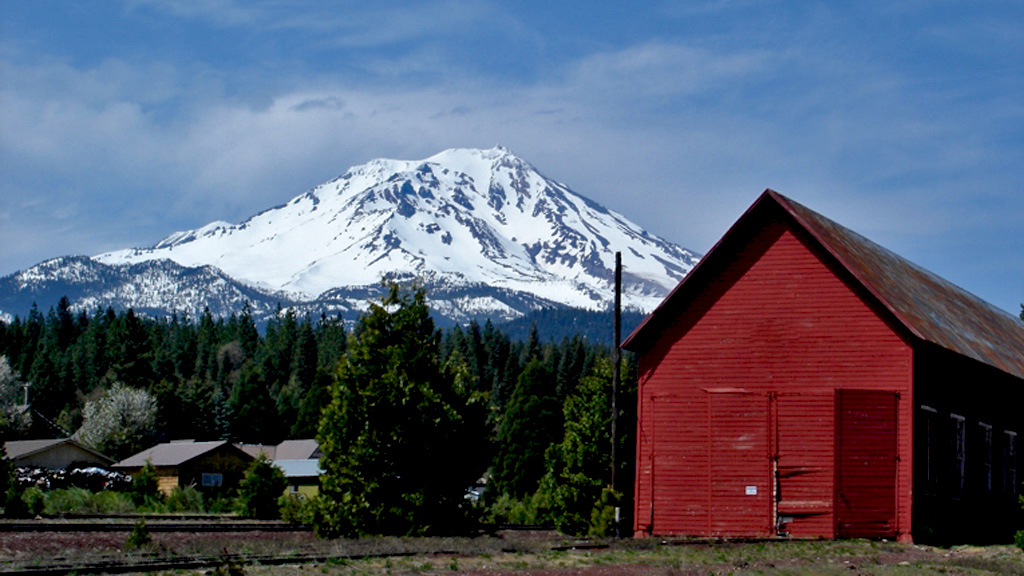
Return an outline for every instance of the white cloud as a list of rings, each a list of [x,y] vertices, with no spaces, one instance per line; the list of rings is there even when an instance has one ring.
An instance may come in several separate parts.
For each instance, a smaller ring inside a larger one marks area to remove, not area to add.
[[[1,239],[17,243],[16,234],[44,236],[34,251],[27,243],[0,256],[0,273],[31,258],[151,242],[176,229],[218,219],[237,220],[284,201],[356,164],[377,156],[421,158],[448,147],[507,145],[547,173],[667,238],[698,250],[707,249],[765,187],[773,187],[876,239],[910,245],[913,237],[952,243],[942,236],[985,228],[985,221],[1019,227],[1020,201],[971,203],[983,187],[1004,195],[1019,189],[1019,130],[1024,120],[1024,106],[1018,99],[1019,74],[977,85],[942,81],[941,70],[916,76],[867,49],[862,41],[831,27],[767,40],[725,30],[711,40],[665,37],[605,46],[576,58],[554,58],[543,68],[521,77],[480,66],[447,40],[476,25],[511,48],[537,43],[536,32],[488,2],[433,5],[424,9],[280,12],[275,3],[129,2],[129,11],[153,10],[225,26],[313,31],[307,46],[408,45],[400,51],[337,52],[345,64],[336,71],[288,70],[286,66],[222,68],[209,64],[112,57],[90,65],[21,56],[0,63],[0,161],[8,181],[0,184]],[[108,223],[108,235],[65,224],[77,219]],[[71,238],[81,250],[59,249],[59,237]],[[46,199],[30,208],[16,200],[24,196]],[[833,26],[831,14],[814,15],[815,20]],[[734,9],[705,3],[709,12]]]

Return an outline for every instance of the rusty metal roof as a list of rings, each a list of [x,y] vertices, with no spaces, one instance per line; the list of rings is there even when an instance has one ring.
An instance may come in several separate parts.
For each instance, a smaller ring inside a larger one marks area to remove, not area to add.
[[[859,234],[772,190],[767,190],[727,233],[726,238],[740,227],[740,223],[753,214],[762,203],[769,202],[781,207],[829,253],[911,333],[918,338],[1024,379],[1024,321],[899,256]],[[660,324],[654,317],[671,309],[667,304],[679,293],[689,275],[623,344],[626,348],[649,328]],[[714,247],[692,273],[697,272],[705,261],[714,259]]]

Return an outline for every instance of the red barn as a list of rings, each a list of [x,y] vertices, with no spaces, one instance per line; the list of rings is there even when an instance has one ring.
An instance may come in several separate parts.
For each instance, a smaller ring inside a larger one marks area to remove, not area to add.
[[[712,536],[872,537],[924,541],[1004,540],[1019,519],[1018,433],[1024,431],[1024,323],[794,201],[768,189],[622,346],[639,354],[638,435],[634,527],[638,534]]]

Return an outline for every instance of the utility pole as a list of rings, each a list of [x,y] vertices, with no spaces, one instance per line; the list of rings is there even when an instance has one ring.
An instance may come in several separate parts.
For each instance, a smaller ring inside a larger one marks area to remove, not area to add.
[[[615,259],[615,287],[613,321],[614,340],[612,349],[613,359],[613,369],[611,403],[611,489],[618,494],[617,473],[618,462],[617,457],[617,428],[618,410],[617,406],[621,373],[621,313],[622,271],[621,252],[616,252]],[[616,537],[620,536],[619,520],[620,516],[620,508],[615,506],[615,533]]]

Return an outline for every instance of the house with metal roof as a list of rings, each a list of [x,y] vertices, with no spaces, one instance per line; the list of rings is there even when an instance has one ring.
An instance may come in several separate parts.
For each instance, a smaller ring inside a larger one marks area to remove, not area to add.
[[[77,468],[97,467],[108,468],[114,461],[110,458],[70,438],[59,439],[25,440],[14,440],[5,442],[4,447],[6,455],[15,467],[38,468],[44,468],[54,470],[69,470]]]
[[[238,445],[241,449],[255,458],[263,454],[282,470],[288,482],[287,493],[309,497],[315,496],[319,491],[319,477],[322,471],[319,465],[319,460],[321,453],[318,442],[314,439],[295,439],[282,441],[279,445],[245,444]]]
[[[318,459],[321,454],[318,442],[314,439],[293,439],[283,441],[279,444],[275,445],[253,444],[239,444],[241,449],[255,458],[261,453],[265,454],[269,460],[289,460]]]
[[[204,492],[217,492],[237,488],[246,470],[254,458],[228,441],[178,441],[159,444],[112,465],[112,469],[131,474],[138,474],[148,462],[155,468],[158,481],[158,490],[169,495],[174,488],[192,486]]]
[[[1007,540],[1021,523],[1018,436],[1024,429],[1024,322],[812,210],[772,190],[765,191],[702,260],[622,345],[639,355],[638,419],[634,527],[638,534],[712,536],[868,537],[940,542]]]

